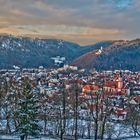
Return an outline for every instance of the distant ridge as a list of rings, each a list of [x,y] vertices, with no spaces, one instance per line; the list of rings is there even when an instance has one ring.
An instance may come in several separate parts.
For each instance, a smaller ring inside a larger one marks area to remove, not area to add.
[[[92,46],[82,47],[79,45],[78,44],[62,40],[54,39],[42,39],[26,37],[18,37],[10,35],[4,34],[5,35],[0,35],[0,68],[13,68],[14,64],[15,66],[31,68],[36,68],[40,66],[43,66],[47,68],[51,68],[58,67],[58,65],[54,65],[54,60],[50,59],[53,57],[58,57],[56,56],[65,57],[65,62],[63,62],[67,64],[70,63],[77,58],[82,55],[93,50],[98,48],[101,44],[108,45],[108,42],[107,42],[96,44]]]
[[[102,51],[100,54],[96,53],[100,50],[95,50],[87,53],[81,56],[74,61],[73,64],[82,68],[91,69],[95,68],[98,70],[107,70],[122,69],[126,70],[126,69],[134,71],[139,71],[140,69],[140,39],[134,39],[136,40],[127,41],[129,40],[125,41],[123,40],[115,41],[110,45],[105,48],[104,47]]]
[[[126,69],[135,71],[139,71],[140,69],[140,39],[131,40],[131,41],[127,40],[109,41],[102,41],[92,45],[85,46],[81,46],[78,44],[62,40],[56,39],[44,39],[25,37],[17,37],[12,35],[2,34],[4,35],[0,35],[0,69],[7,68],[7,69],[12,68],[14,66],[30,68],[36,68],[40,66],[43,66],[47,68],[55,68],[61,66],[55,64],[53,59],[51,59],[55,57],[57,58],[61,57],[66,60],[62,63],[65,64],[70,64],[75,65],[79,67],[84,68],[88,70],[93,69],[101,70],[120,69]]]

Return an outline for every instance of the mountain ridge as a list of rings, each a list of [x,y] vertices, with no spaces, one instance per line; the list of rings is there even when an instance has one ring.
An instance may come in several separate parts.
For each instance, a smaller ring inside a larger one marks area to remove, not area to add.
[[[56,56],[65,57],[66,60],[63,62],[69,64],[70,63],[75,59],[80,56],[88,52],[97,48],[99,48],[102,43],[87,47],[81,47],[79,44],[67,41],[55,39],[41,39],[35,38],[35,39],[27,37],[18,37],[10,35],[1,35],[0,38],[0,68],[12,68],[14,64],[15,65],[22,67],[39,67],[40,65],[45,67],[50,68],[56,67],[56,65],[54,65],[54,60],[50,59],[53,57],[58,57]],[[107,43],[106,47],[108,44],[106,41],[105,44]]]
[[[90,69],[94,69],[94,68],[98,70],[108,70],[113,69],[111,70],[118,69],[126,69],[136,71],[140,70],[140,39],[134,39],[136,40],[126,41],[121,40],[117,41],[114,41],[113,44],[112,44],[105,48],[103,48],[102,52],[99,54],[96,52],[100,50],[98,50],[89,52],[81,56],[74,61],[73,64],[74,65],[78,66],[82,68]]]
[[[89,70],[94,68],[98,70],[119,69],[140,70],[140,39],[130,40],[120,40],[106,41],[102,41],[92,45],[82,46],[76,43],[71,42],[57,39],[44,39],[25,37],[18,37],[10,35],[0,35],[0,68],[13,68],[14,65],[21,67],[32,68],[36,68],[40,66],[43,66],[47,68],[56,68],[60,66],[59,64],[56,65],[56,63],[61,63],[62,60],[62,64],[61,66],[64,64],[70,64],[75,65],[81,68],[84,68]]]

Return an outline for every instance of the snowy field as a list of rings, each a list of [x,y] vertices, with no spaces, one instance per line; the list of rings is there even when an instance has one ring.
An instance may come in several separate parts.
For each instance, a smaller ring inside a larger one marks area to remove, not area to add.
[[[4,136],[0,135],[0,140],[20,140],[20,138],[16,136],[12,136],[2,135]],[[55,139],[47,137],[42,137],[40,138],[28,138],[28,140],[57,140],[59,139]],[[136,137],[138,138],[128,138],[122,140],[140,140],[140,137]],[[90,139],[78,139],[81,140],[92,140]]]
[[[0,140],[20,140],[20,138],[16,136],[10,136],[2,135],[4,136],[0,136]],[[55,140],[57,139],[53,139],[48,137],[42,137],[40,138],[27,138],[30,140]]]
[[[129,138],[125,140],[140,140],[140,136],[139,138]]]

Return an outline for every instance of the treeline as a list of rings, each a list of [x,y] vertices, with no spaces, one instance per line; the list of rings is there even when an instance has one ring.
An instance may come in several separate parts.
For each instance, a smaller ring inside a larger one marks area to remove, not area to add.
[[[129,101],[132,97],[128,97],[128,101],[122,105],[127,108],[128,112],[126,119],[120,122],[116,122],[112,120],[112,114],[114,113],[113,102],[109,96],[104,96],[104,91],[102,90],[97,91],[89,93],[88,98],[79,96],[82,92],[81,86],[75,81],[70,87],[65,87],[65,82],[63,79],[60,83],[60,89],[58,93],[38,92],[40,88],[37,83],[32,80],[28,78],[23,78],[16,80],[11,80],[10,78],[2,77],[0,80],[0,120],[2,125],[0,127],[1,133],[6,134],[16,134],[20,136],[21,140],[27,139],[29,135],[30,136],[37,136],[44,135],[53,136],[62,140],[64,137],[68,137],[72,138],[76,140],[79,138],[90,138],[95,140],[100,139],[112,139],[113,137],[118,138],[122,135],[124,136],[125,134],[129,135],[129,133],[135,136],[140,135],[140,104],[130,104]]]

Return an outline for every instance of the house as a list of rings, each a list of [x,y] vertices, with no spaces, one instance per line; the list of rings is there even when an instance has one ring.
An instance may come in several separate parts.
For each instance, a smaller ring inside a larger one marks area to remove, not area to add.
[[[118,107],[116,107],[112,110],[114,110],[111,117],[113,119],[111,120],[121,121],[125,120],[127,116],[127,112],[128,113],[126,109]]]
[[[100,88],[99,86],[87,84],[88,85],[84,85],[82,89],[82,92],[85,93],[93,93],[97,92]]]

